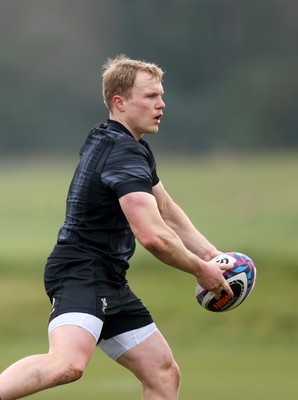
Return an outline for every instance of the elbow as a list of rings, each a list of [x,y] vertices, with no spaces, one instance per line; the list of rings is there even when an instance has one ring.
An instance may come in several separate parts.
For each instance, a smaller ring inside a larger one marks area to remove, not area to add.
[[[139,240],[140,244],[148,251],[154,255],[158,255],[164,253],[166,250],[166,246],[164,240],[157,236],[149,236],[151,237],[146,237]]]

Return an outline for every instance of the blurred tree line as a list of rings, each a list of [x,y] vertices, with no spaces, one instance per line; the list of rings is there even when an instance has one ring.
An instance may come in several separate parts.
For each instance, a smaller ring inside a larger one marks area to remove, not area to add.
[[[263,150],[298,147],[298,120],[297,116],[298,70],[297,44],[298,34],[298,4],[297,0],[69,0],[0,0],[0,44],[1,120],[0,151],[1,157],[30,153],[65,153],[77,151],[89,129],[96,123],[106,119],[107,113],[101,98],[101,66],[107,58],[123,53],[131,57],[149,60],[157,63],[166,70],[164,81],[166,108],[158,137],[152,141],[152,146],[167,152],[204,152],[230,150]]]

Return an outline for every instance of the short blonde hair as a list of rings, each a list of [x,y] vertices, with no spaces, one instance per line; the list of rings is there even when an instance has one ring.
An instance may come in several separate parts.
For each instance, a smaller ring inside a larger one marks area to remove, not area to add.
[[[109,110],[111,110],[113,106],[112,100],[114,95],[118,94],[128,99],[135,81],[137,72],[142,71],[149,73],[153,77],[158,78],[161,82],[164,72],[158,65],[144,61],[131,59],[122,54],[113,59],[109,58],[103,66],[104,71],[102,75],[103,80],[102,83],[102,91],[104,103]]]

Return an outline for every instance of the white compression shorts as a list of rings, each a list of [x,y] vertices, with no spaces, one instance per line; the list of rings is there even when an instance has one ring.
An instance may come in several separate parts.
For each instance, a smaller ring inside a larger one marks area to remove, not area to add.
[[[122,355],[142,342],[158,330],[154,322],[143,327],[122,333],[106,340],[102,339],[98,342],[103,324],[102,320],[94,316],[89,314],[72,312],[59,315],[50,322],[48,329],[48,335],[56,328],[64,326],[78,326],[88,331],[95,339],[98,344],[98,347],[112,359],[117,360]]]

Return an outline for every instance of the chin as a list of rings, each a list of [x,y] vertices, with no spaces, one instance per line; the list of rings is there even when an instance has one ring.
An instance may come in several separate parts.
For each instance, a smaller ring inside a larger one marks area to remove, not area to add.
[[[148,130],[148,133],[151,134],[156,134],[158,132],[159,128],[158,126],[154,126],[151,130]]]

